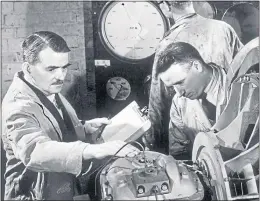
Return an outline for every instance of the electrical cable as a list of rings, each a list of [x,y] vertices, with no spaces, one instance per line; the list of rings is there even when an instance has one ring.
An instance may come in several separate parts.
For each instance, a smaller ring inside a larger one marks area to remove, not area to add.
[[[142,148],[143,154],[145,155],[144,151],[145,151],[144,147],[138,142],[134,141],[129,141],[131,142],[128,142],[117,151],[114,155],[110,157],[104,165],[99,168],[97,169],[99,169],[95,177],[95,183],[94,181],[95,187],[95,197],[97,194],[97,190],[96,186],[97,188],[96,182],[97,184],[97,179],[98,175],[102,172],[103,168],[108,165],[113,158],[120,152],[123,148],[132,143],[134,143],[138,145]],[[144,157],[145,159],[145,156]]]
[[[204,175],[202,171],[199,170],[194,168],[194,166],[186,164],[187,163],[182,162],[181,164],[185,166],[187,168],[193,171],[195,172],[193,173],[198,173],[202,175]]]
[[[115,168],[125,169],[130,170],[132,170],[132,168],[130,168],[119,166],[115,166],[111,167],[111,168],[107,170],[105,175],[107,175],[109,171],[110,171]]]
[[[157,185],[153,186],[152,192],[153,191],[154,192],[156,201],[158,200],[158,194],[157,196],[158,189],[159,189]]]
[[[131,141],[127,143],[118,150],[114,155],[109,158],[111,159],[108,159],[108,160],[104,165],[97,169],[99,169],[99,170],[96,176],[97,178],[97,176],[102,170],[106,165],[108,165],[109,162],[115,157],[116,157],[117,152],[118,153],[125,147],[129,144],[134,143],[138,145],[142,148],[143,153],[144,155],[144,148],[139,142],[133,141]],[[96,182],[96,177],[95,179],[95,184]],[[132,153],[131,151],[130,153]]]
[[[145,167],[147,167],[147,161],[145,155],[145,149],[140,143],[136,141],[133,141],[130,143],[134,143],[138,145],[142,148],[143,154],[144,159]]]
[[[87,172],[83,174],[83,176],[87,174],[89,175],[87,176],[90,176],[94,174],[96,172],[101,168],[102,168],[102,164],[100,167],[94,170],[90,173]],[[142,149],[143,151],[144,149],[144,147],[139,143],[135,141],[130,142],[133,143],[135,143],[139,145]],[[125,158],[123,157],[115,156],[111,156],[111,157],[118,158]],[[134,151],[130,152],[126,155],[128,155],[129,153],[133,153]],[[129,141],[128,145],[130,143]]]
[[[157,192],[155,190],[154,192],[156,201],[158,200]]]
[[[88,177],[92,175],[99,170],[102,166],[101,164],[101,166],[92,171],[91,173],[87,172],[83,174],[82,175],[82,176],[87,175],[88,175]],[[114,157],[117,158],[125,158],[123,157]]]

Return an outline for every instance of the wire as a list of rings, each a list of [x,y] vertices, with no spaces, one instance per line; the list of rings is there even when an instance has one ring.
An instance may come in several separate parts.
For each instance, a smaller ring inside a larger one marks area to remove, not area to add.
[[[107,170],[105,175],[107,175],[109,171],[110,171],[115,168],[125,169],[130,170],[132,170],[132,168],[130,168],[119,166],[115,166],[111,167],[111,168]]]
[[[97,184],[97,179],[98,175],[102,172],[103,168],[108,165],[113,158],[120,152],[123,148],[132,143],[134,143],[138,145],[142,148],[143,154],[145,155],[144,151],[145,151],[143,146],[138,142],[134,141],[129,141],[131,142],[128,142],[117,151],[114,155],[110,157],[104,165],[99,168],[97,169],[99,169],[95,177],[95,183],[94,181],[95,187],[95,197],[97,194],[97,186],[96,182]],[[144,157],[145,159],[145,156]]]
[[[91,172],[92,173],[87,172],[83,174],[82,175],[82,176],[87,175],[88,175],[88,177],[92,175],[101,168],[102,164],[101,166]],[[123,157],[114,157],[118,159],[119,158],[125,158]]]
[[[157,192],[155,190],[154,192],[156,201],[158,200]]]
[[[158,194],[157,196],[158,189],[159,189],[157,185],[153,186],[152,192],[153,191],[154,192],[156,201],[158,200]]]
[[[87,172],[82,175],[84,175],[88,174],[88,176],[91,176],[92,175],[101,168],[102,168],[102,164],[100,167],[94,170],[90,173]],[[135,141],[131,141],[133,142],[129,142],[128,144],[133,143],[135,143],[139,145],[142,149],[143,152],[144,148],[140,143],[139,143]],[[121,157],[113,155],[112,158],[114,157],[115,158],[123,158],[125,157]],[[133,151],[131,152],[129,152],[126,156],[129,154],[135,152]]]
[[[181,164],[185,166],[189,169],[193,171],[195,172],[193,173],[198,173],[202,175],[204,175],[202,171],[199,170],[194,168],[194,166],[186,164],[187,163],[182,162]]]
[[[147,161],[145,155],[145,150],[143,146],[138,142],[137,141],[133,141],[129,143],[134,143],[140,146],[143,152],[144,161],[145,165],[146,168],[147,166]]]

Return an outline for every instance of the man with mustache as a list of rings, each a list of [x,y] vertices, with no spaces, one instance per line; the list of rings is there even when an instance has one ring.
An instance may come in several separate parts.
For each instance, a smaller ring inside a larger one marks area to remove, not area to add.
[[[204,18],[196,13],[193,7],[193,3],[191,0],[185,1],[172,1],[159,1],[158,3],[165,16],[175,22],[168,32],[166,33],[164,38],[160,43],[156,50],[152,72],[152,76],[149,103],[149,117],[152,124],[150,132],[148,132],[143,139],[145,143],[149,148],[169,153],[174,157],[186,155],[185,154],[182,149],[179,149],[176,142],[174,134],[168,131],[169,121],[169,111],[171,107],[171,104],[174,91],[167,89],[161,81],[155,75],[157,65],[158,55],[165,50],[166,46],[175,42],[185,42],[190,44],[198,50],[205,62],[212,62],[227,70],[235,55],[243,46],[233,28],[223,21]]]
[[[174,142],[179,150],[184,152],[192,153],[192,147],[194,139],[197,133],[203,131],[208,131],[216,121],[222,111],[226,96],[225,91],[226,74],[225,71],[214,63],[205,63],[198,51],[198,50],[188,43],[180,42],[169,44],[162,53],[158,55],[156,75],[167,87],[174,87],[176,93],[172,101],[172,106],[170,112],[170,119],[169,130],[174,136],[175,141]]]
[[[5,187],[5,199],[32,200],[72,200],[73,196],[77,195],[76,180],[76,176],[92,172],[97,160],[105,157],[114,155],[125,143],[121,141],[113,141],[101,144],[90,144],[86,142],[86,136],[96,131],[101,125],[111,123],[105,118],[100,118],[82,122],[78,119],[74,110],[67,100],[60,94],[69,66],[69,54],[70,50],[62,37],[52,32],[46,31],[41,31],[32,34],[25,39],[22,45],[23,53],[23,58],[22,71],[15,74],[13,81],[4,98],[2,104],[2,138],[7,159],[5,178],[6,182]],[[130,152],[137,151],[130,147],[125,147],[117,155],[124,156]]]

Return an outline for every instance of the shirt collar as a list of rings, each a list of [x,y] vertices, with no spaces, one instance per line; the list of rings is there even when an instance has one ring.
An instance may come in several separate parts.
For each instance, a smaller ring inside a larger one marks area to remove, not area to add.
[[[212,69],[212,75],[211,79],[209,83],[204,91],[207,95],[206,94],[206,99],[210,102],[216,106],[217,104],[217,98],[219,90],[220,84],[221,84],[219,80],[220,75],[218,74],[220,73],[218,73],[216,68],[210,65],[209,65]]]
[[[55,100],[55,94],[52,94],[46,97],[53,103],[57,102]]]
[[[168,31],[164,34],[164,38],[165,38],[171,34],[172,32],[173,31],[178,27],[181,25],[184,25],[185,23],[188,19],[189,18],[193,18],[191,17],[199,16],[195,13],[190,13],[185,15],[184,15],[176,20],[175,22]]]
[[[190,13],[186,14],[175,20],[175,23],[178,23],[182,20],[187,18],[192,17],[196,15],[196,13]]]
[[[35,85],[31,77],[25,74],[24,75],[24,79],[32,85],[43,93],[45,93],[36,85]],[[55,94],[51,94],[51,95],[46,96],[48,95],[45,96],[52,102],[54,102],[55,98]]]

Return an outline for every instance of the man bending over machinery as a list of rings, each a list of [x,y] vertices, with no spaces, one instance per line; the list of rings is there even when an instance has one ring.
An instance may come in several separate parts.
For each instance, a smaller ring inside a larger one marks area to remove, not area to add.
[[[173,134],[168,130],[170,104],[172,101],[172,95],[171,91],[167,91],[162,83],[155,75],[157,65],[158,55],[166,49],[167,45],[176,42],[185,42],[190,44],[196,48],[206,63],[212,62],[227,70],[229,69],[229,65],[237,53],[243,46],[233,28],[228,24],[223,21],[205,18],[196,13],[193,7],[193,3],[191,0],[187,1],[178,1],[172,0],[170,1],[159,1],[159,5],[162,11],[167,18],[174,20],[174,24],[166,34],[164,38],[160,43],[156,50],[152,73],[152,79],[149,102],[149,117],[152,124],[151,132],[147,132],[144,139],[146,146],[153,148],[161,148],[165,149],[165,146],[168,136]],[[171,142],[169,138],[169,152],[175,157],[177,157],[179,152],[178,150],[171,149]]]
[[[171,146],[175,151],[175,153],[179,151],[180,153],[187,152],[191,155],[193,141],[197,133],[201,131],[208,131],[216,121],[221,112],[221,106],[225,100],[225,95],[224,86],[226,79],[225,71],[214,63],[205,63],[197,50],[190,44],[182,42],[169,44],[166,48],[159,56],[157,66],[158,66],[156,74],[167,87],[174,87],[176,93],[172,101],[172,106],[170,112],[169,132],[173,134],[170,137]]]
[[[251,65],[259,63],[258,56],[252,56],[252,52],[257,55],[258,40],[253,40],[242,52],[246,57],[240,53],[232,66],[233,74],[229,74],[228,81],[223,69],[212,63],[206,63],[195,48],[187,43],[179,42],[168,45],[162,53],[158,55],[158,59],[156,75],[168,87],[174,87],[177,92],[172,102],[170,129],[173,134],[174,147],[176,151],[188,151],[192,156],[192,160],[176,160],[171,156],[151,151],[143,151],[136,155],[117,159],[99,171],[99,183],[97,179],[95,195],[101,195],[102,200],[214,200],[248,200],[259,199],[259,139],[258,135],[259,127],[259,91],[258,84],[259,73],[247,73]],[[247,57],[254,60],[249,62]],[[212,127],[215,121],[218,122]],[[228,83],[232,80],[232,85]]]
[[[126,143],[119,141],[114,141],[96,145],[85,143],[85,134],[89,135],[103,124],[109,124],[108,120],[103,118],[85,121],[84,127],[77,117],[75,111],[65,98],[60,94],[69,65],[68,59],[70,50],[63,38],[54,33],[46,31],[41,31],[33,34],[26,38],[22,45],[24,62],[22,66],[22,71],[17,73],[2,103],[2,138],[7,158],[5,177],[6,182],[5,187],[5,199],[32,200],[72,200],[76,192],[76,176],[89,172],[93,164],[93,159],[99,159],[113,155]],[[126,147],[118,154],[124,156],[134,149]]]

